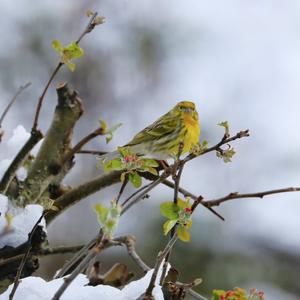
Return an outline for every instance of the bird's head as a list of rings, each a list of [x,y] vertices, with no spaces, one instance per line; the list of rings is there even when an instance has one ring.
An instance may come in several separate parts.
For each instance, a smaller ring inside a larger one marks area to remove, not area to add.
[[[182,116],[185,117],[191,117],[195,120],[198,120],[198,114],[196,110],[195,104],[193,102],[187,101],[182,101],[178,103],[177,103],[175,107],[174,106],[174,110]]]

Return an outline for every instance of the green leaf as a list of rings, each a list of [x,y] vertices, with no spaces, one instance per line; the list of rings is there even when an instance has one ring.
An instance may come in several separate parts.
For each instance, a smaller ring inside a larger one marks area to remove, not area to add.
[[[63,48],[60,41],[58,40],[53,40],[52,42],[52,46],[56,52],[57,51],[59,53],[61,53]]]
[[[73,42],[63,48],[63,55],[69,60],[76,58],[79,58],[83,56],[84,55],[84,51],[77,43]]]
[[[55,50],[55,51],[59,53],[61,63],[66,64],[68,68],[72,71],[74,71],[76,66],[75,64],[71,62],[72,59],[79,58],[84,55],[84,51],[83,50],[77,43],[73,42],[66,46],[62,46],[60,41],[56,40],[55,40],[53,41],[52,42],[52,46]]]
[[[233,157],[236,153],[234,149],[235,148],[230,148],[226,150],[218,151],[216,153],[217,157],[223,159],[224,162],[227,163],[231,162]]]
[[[223,290],[213,290],[213,295],[211,300],[220,300],[221,296],[225,296],[225,293],[227,293]]]
[[[228,135],[229,137],[229,125],[228,121],[225,121],[218,123],[219,126],[224,127],[225,131],[225,135]]]
[[[133,172],[129,173],[129,175],[128,180],[129,178],[129,180],[135,188],[139,188],[140,187],[142,183],[142,179],[140,175],[136,172]]]
[[[105,162],[103,166],[105,172],[108,172],[114,170],[123,170],[124,168],[123,164],[121,160],[121,158],[117,157],[119,158],[116,158],[112,160]]]
[[[117,124],[113,126],[109,129],[106,132],[106,143],[108,143],[112,140],[113,136],[113,134],[118,128],[122,126],[122,123],[118,123],[120,124]]]
[[[126,175],[128,173],[124,172],[123,172],[120,177],[120,181],[123,183],[125,181]]]
[[[65,64],[66,64],[69,69],[69,70],[73,72],[75,70],[76,66],[75,64],[70,62],[66,62]]]
[[[190,219],[186,221],[185,226],[188,230],[189,229],[192,227],[192,219]]]
[[[170,230],[176,225],[177,221],[176,219],[172,220],[167,220],[163,225],[163,229],[164,235],[167,235]]]
[[[181,241],[185,242],[189,242],[190,240],[190,234],[188,230],[187,231],[186,227],[180,224],[178,227],[178,237]]]
[[[109,211],[110,210],[101,204],[96,204],[94,207],[95,212],[97,213],[98,219],[100,224],[104,225],[106,221]]]
[[[129,154],[130,153],[128,147],[118,147],[117,149],[122,157],[123,157]]]
[[[99,121],[100,127],[101,128],[102,128],[104,132],[106,132],[107,126],[106,122],[100,119]]]
[[[149,172],[150,173],[154,175],[158,175],[158,173],[157,169],[156,169],[152,167],[146,167],[148,168],[144,168],[144,170]]]
[[[156,160],[152,159],[142,159],[143,165],[142,163],[142,167],[158,167],[159,165],[159,164]]]
[[[164,202],[160,204],[160,211],[161,215],[167,218],[172,220],[176,220],[176,222],[179,218],[179,208],[177,205],[172,202]]]
[[[203,147],[207,147],[208,145],[208,141],[207,140],[203,140],[201,146]]]

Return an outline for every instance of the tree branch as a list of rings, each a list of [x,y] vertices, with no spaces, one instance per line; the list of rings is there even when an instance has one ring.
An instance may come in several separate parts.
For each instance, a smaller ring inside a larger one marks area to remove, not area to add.
[[[36,109],[36,111],[32,128],[33,131],[37,130],[39,117],[44,98],[49,87],[51,83],[60,69],[64,64],[65,63],[59,62],[50,77],[39,99]],[[96,13],[94,13],[89,22],[86,28],[76,41],[77,42],[74,43],[79,44],[82,39],[85,35],[93,30],[97,24],[96,25],[95,20],[97,15],[97,11]]]
[[[20,86],[19,88],[4,110],[0,118],[0,142],[3,135],[3,133],[1,129],[3,121],[6,115],[13,104],[21,93],[27,88],[31,85],[31,82],[29,82],[24,85],[25,86]]]
[[[25,162],[30,152],[34,147],[43,137],[42,133],[41,132],[37,130],[38,131],[32,131],[30,136],[28,140],[25,144],[21,149],[12,162],[4,174],[0,183],[0,193],[5,194],[6,194],[10,185],[10,184],[15,176],[17,171]]]
[[[104,128],[100,127],[98,128],[86,136],[79,142],[69,151],[66,154],[62,159],[61,164],[62,165],[69,160],[74,156],[74,154],[78,153],[82,147],[97,136],[105,134]]]
[[[94,179],[80,185],[58,198],[53,204],[58,208],[58,211],[52,211],[45,217],[48,224],[56,217],[61,214],[64,210],[73,205],[79,201],[92,194],[106,187],[116,183],[120,181],[120,176],[122,172],[120,171],[116,171],[101,175]]]
[[[228,195],[217,199],[203,201],[200,203],[204,205],[207,207],[218,206],[224,202],[229,201],[234,199],[247,198],[262,198],[268,195],[291,192],[298,192],[300,191],[300,187],[289,187],[287,188],[277,189],[260,192],[252,193],[247,193],[241,194],[237,192],[233,192],[229,194]]]
[[[20,203],[24,205],[28,203],[39,203],[40,197],[54,179],[59,176],[59,173],[62,172],[62,167],[59,163],[61,159],[69,150],[74,127],[83,112],[81,101],[77,96],[76,92],[69,88],[67,84],[63,83],[57,87],[58,103],[56,107],[52,123],[47,133],[39,151],[28,173],[20,199],[19,198]],[[67,168],[68,170],[73,164],[68,164]]]
[[[11,292],[9,295],[9,300],[13,300],[14,295],[17,289],[20,282],[20,278],[27,259],[29,255],[32,248],[32,239],[35,232],[39,224],[43,218],[45,214],[45,212],[44,211],[38,220],[35,224],[33,228],[29,234],[28,239],[28,247],[23,257],[22,258],[21,262],[17,271],[16,277],[15,278],[13,287]]]
[[[157,257],[153,272],[149,284],[147,288],[144,296],[152,296],[152,292],[155,286],[155,282],[157,277],[159,268],[163,261],[167,255],[169,253],[176,242],[178,238],[177,231],[177,229],[174,233],[174,234],[165,247],[161,253],[160,251]],[[146,298],[140,298],[143,299],[148,299]]]

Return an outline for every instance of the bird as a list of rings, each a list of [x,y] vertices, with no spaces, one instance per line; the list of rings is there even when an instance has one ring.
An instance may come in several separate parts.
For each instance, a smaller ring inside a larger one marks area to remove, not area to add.
[[[143,156],[159,160],[164,160],[177,157],[179,152],[183,155],[191,151],[194,147],[198,145],[200,136],[200,126],[198,114],[195,104],[190,101],[180,101],[171,110],[159,118],[153,123],[136,134],[130,142],[123,146],[128,148],[131,152],[136,154],[139,156]],[[100,156],[101,162],[106,162],[118,156],[118,150]],[[181,151],[179,151],[180,144],[182,147]]]

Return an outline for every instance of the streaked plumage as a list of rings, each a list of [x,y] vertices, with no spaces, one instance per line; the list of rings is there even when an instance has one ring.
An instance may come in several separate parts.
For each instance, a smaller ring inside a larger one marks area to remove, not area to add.
[[[183,148],[182,155],[188,152],[199,142],[200,128],[198,116],[194,102],[183,101],[176,104],[173,109],[161,117],[152,124],[145,128],[134,136],[132,140],[123,147],[129,147],[131,151],[137,154],[162,160],[163,159],[174,157],[178,154],[179,146],[180,142],[183,142],[184,147]],[[102,157],[105,160],[111,159],[116,156],[116,151]]]

